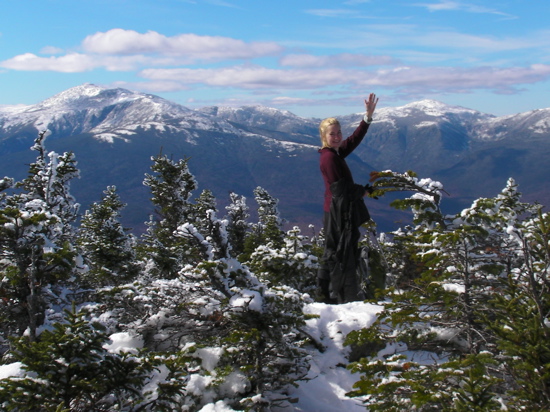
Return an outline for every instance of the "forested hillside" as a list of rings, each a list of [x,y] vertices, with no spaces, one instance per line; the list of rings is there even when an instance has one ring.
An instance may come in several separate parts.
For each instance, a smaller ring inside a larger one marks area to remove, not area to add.
[[[314,356],[328,349],[306,326],[315,315],[304,309],[318,300],[314,281],[323,241],[322,233],[304,233],[298,228],[283,232],[278,200],[260,186],[254,190],[255,219],[244,195],[230,193],[230,204],[219,211],[215,197],[207,188],[196,194],[198,183],[185,158],[175,159],[161,153],[151,159],[150,170],[144,178],[155,211],[141,236],[134,235],[120,223],[125,207],[114,186],[106,186],[102,198],[82,212],[69,187],[79,172],[74,154],[48,151],[41,133],[32,148],[37,158],[29,166],[27,177],[17,182],[8,176],[0,180],[0,346],[3,364],[15,372],[0,379],[0,403],[6,411],[159,411],[300,410],[293,390],[308,378]],[[369,249],[370,276],[363,284],[380,312],[375,322],[344,336],[349,349],[342,367],[353,371],[359,379],[347,396],[361,400],[369,410],[547,410],[550,406],[550,279],[550,218],[540,205],[522,202],[518,187],[511,178],[498,196],[476,199],[471,206],[452,216],[441,212],[442,183],[413,174],[388,171],[371,175],[375,196],[384,199],[392,193],[394,208],[411,211],[414,219],[395,232],[376,235],[372,226],[366,227],[361,244]],[[125,339],[128,345],[112,345]]]
[[[143,176],[150,168],[150,157],[162,154],[178,159],[186,159],[198,182],[198,190],[209,189],[222,209],[230,203],[229,192],[235,192],[252,200],[254,188],[261,186],[280,201],[280,210],[287,222],[285,230],[297,225],[305,231],[310,223],[320,228],[322,217],[323,182],[319,169],[319,119],[302,118],[289,112],[261,106],[229,107],[211,107],[194,110],[154,95],[123,89],[84,84],[60,93],[32,106],[0,106],[0,174],[22,179],[33,156],[29,149],[38,133],[49,129],[48,149],[61,153],[71,150],[76,156],[81,177],[72,181],[71,192],[85,209],[99,199],[107,186],[115,185],[120,198],[126,205],[121,221],[138,235],[146,231],[145,222],[153,211],[149,190],[142,184]],[[550,155],[550,108],[499,117],[431,100],[425,100],[398,107],[379,107],[365,139],[347,160],[357,183],[367,184],[372,171],[391,170],[402,173],[408,170],[444,182],[447,194],[441,207],[448,213],[454,213],[466,207],[479,197],[497,195],[510,176],[520,184],[525,200],[550,205],[550,191],[544,165]],[[388,201],[368,201],[368,205],[380,228],[390,231],[405,223],[411,216],[388,207]],[[351,114],[339,117],[345,136],[349,136],[358,125],[363,114]]]

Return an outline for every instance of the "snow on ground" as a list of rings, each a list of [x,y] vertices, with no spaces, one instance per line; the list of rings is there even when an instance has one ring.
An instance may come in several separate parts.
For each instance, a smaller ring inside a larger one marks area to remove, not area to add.
[[[309,381],[302,382],[292,395],[300,399],[293,410],[307,412],[351,412],[358,411],[364,412],[365,408],[359,399],[353,399],[345,397],[345,393],[353,389],[353,385],[361,376],[352,373],[344,367],[348,364],[347,356],[351,349],[344,345],[345,336],[350,332],[370,326],[375,320],[382,308],[376,305],[359,302],[353,302],[348,304],[336,305],[328,305],[320,303],[314,303],[306,306],[304,313],[319,315],[319,318],[308,320],[306,331],[325,346],[326,350],[321,353],[314,353],[310,372],[308,376]]]
[[[353,302],[340,305],[329,305],[321,303],[313,303],[305,306],[304,313],[319,316],[308,320],[305,331],[326,349],[321,352],[313,350],[312,355],[311,368],[306,381],[301,382],[291,395],[294,398],[298,398],[298,402],[293,405],[293,409],[286,408],[285,411],[306,412],[366,412],[359,399],[352,399],[345,396],[347,392],[353,389],[353,384],[360,379],[359,375],[353,374],[345,368],[348,363],[347,357],[351,349],[344,345],[344,340],[349,332],[370,326],[374,321],[382,308],[376,305],[360,302]],[[126,350],[142,347],[142,342],[124,333],[119,333],[111,336],[112,343],[107,348],[113,351]],[[0,379],[6,378],[10,376],[23,376],[20,362],[0,366]],[[227,407],[223,401],[206,405],[202,408],[200,412],[224,412],[234,410]]]

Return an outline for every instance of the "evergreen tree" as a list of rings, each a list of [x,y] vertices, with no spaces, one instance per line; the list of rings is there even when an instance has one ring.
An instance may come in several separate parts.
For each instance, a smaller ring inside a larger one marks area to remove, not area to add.
[[[306,376],[309,370],[308,353],[303,349],[304,343],[300,330],[305,324],[302,308],[306,298],[289,287],[267,288],[259,282],[244,268],[219,261],[203,263],[182,273],[181,279],[144,281],[114,288],[110,292],[104,291],[103,303],[95,307],[97,318],[104,318],[108,312],[112,326],[144,338],[146,348],[153,351],[150,356],[162,364],[165,371],[161,384],[166,402],[184,405],[190,410],[197,411],[206,404],[222,400],[237,410],[272,410],[276,405],[289,406],[288,388]],[[218,287],[225,287],[230,296],[218,291]]]
[[[290,397],[286,394],[289,386],[297,386],[297,381],[304,379],[309,370],[308,354],[303,348],[306,338],[300,331],[306,323],[302,309],[305,302],[310,301],[293,289],[285,286],[266,288],[261,286],[241,291],[232,297],[233,314],[231,318],[230,329],[226,329],[227,335],[218,341],[217,345],[225,349],[225,355],[218,366],[218,371],[231,367],[232,371],[246,378],[247,388],[239,402],[234,404],[235,410],[244,407],[251,410],[270,411],[277,407],[290,408]]]
[[[245,250],[243,258],[245,261],[249,259],[251,254],[259,245],[269,245],[274,248],[278,248],[283,246],[284,233],[282,229],[283,222],[279,215],[278,206],[278,200],[274,198],[263,188],[258,187],[254,190],[255,200],[258,205],[258,222],[252,225],[251,230],[246,239],[244,249]]]
[[[136,262],[135,246],[136,242],[133,236],[128,233],[129,229],[123,227],[119,220],[121,210],[126,206],[121,202],[114,186],[108,186],[101,201],[92,205],[82,218],[79,234],[78,243],[83,251],[85,261],[89,268],[86,277],[91,284],[99,286],[110,284],[118,284],[134,278],[139,273],[139,267]]]
[[[144,239],[142,250],[143,259],[152,263],[148,266],[152,274],[164,278],[175,278],[184,263],[195,258],[193,253],[181,237],[177,238],[172,236],[178,227],[193,220],[193,206],[190,201],[193,192],[197,187],[196,180],[189,170],[187,158],[175,162],[164,154],[152,158],[153,163],[151,168],[154,174],[146,174],[144,185],[150,187],[152,194],[152,201],[156,208],[157,219],[151,218]]]
[[[539,210],[538,214],[518,225],[511,224],[506,230],[509,242],[516,245],[516,253],[510,254],[511,248],[507,250],[496,248],[493,252],[499,254],[507,267],[506,276],[501,276],[494,286],[497,293],[493,293],[488,303],[489,310],[483,320],[488,324],[491,331],[495,334],[497,346],[501,352],[500,357],[508,383],[511,387],[508,393],[509,399],[508,405],[515,410],[548,410],[550,406],[550,327],[548,320],[550,309],[550,281],[549,277],[550,263],[550,215]]]
[[[128,410],[131,405],[139,405],[142,399],[141,391],[151,370],[147,370],[129,354],[114,354],[107,351],[104,346],[110,340],[99,325],[91,325],[86,321],[84,312],[75,313],[74,309],[66,312],[66,322],[53,324],[53,329],[42,332],[37,341],[31,342],[24,337],[14,340],[13,358],[22,363],[26,376],[22,378],[14,377],[2,381],[0,388],[0,404],[5,411],[31,410],[36,411],[85,411]]]
[[[228,223],[227,229],[230,243],[232,246],[231,253],[233,257],[237,257],[243,253],[244,251],[245,240],[250,226],[248,222],[249,216],[249,209],[246,203],[246,198],[231,191],[230,196],[230,204],[226,206]]]
[[[269,410],[273,405],[287,403],[286,389],[308,373],[307,355],[301,347],[300,329],[305,323],[302,308],[308,297],[286,286],[269,287],[258,280],[254,274],[230,255],[231,247],[227,230],[228,220],[217,218],[214,210],[208,208],[205,218],[201,223],[201,232],[194,224],[196,214],[174,231],[175,243],[186,244],[193,253],[193,258],[186,257],[186,261],[175,279],[159,279],[143,277],[130,284],[102,290],[102,303],[96,309],[109,311],[111,321],[115,321],[118,329],[129,330],[142,337],[148,350],[174,351],[176,358],[183,360],[180,366],[189,371],[191,381],[203,385],[203,391],[191,393],[183,387],[185,402],[197,410],[205,403],[221,399],[237,408],[245,407],[254,410]],[[200,356],[217,353],[215,362],[205,360]]]
[[[311,244],[306,236],[302,235],[299,227],[295,227],[286,233],[283,246],[279,248],[275,248],[270,245],[259,245],[252,254],[250,260],[246,263],[258,277],[260,280],[270,286],[289,286],[304,293],[314,294],[316,287],[316,279],[318,267],[318,258],[312,254]]]
[[[180,238],[196,252],[195,259],[192,263],[199,263],[205,260],[213,260],[228,259],[231,247],[229,243],[227,229],[227,221],[218,219],[214,210],[208,209],[205,214],[201,219],[202,232],[193,223],[186,223],[180,226],[174,233],[175,237]]]
[[[32,200],[38,199],[45,202],[49,211],[59,219],[60,223],[57,229],[62,232],[58,235],[61,240],[74,240],[74,226],[72,225],[77,219],[80,206],[70,193],[70,183],[72,179],[80,177],[80,173],[76,166],[75,155],[71,152],[66,152],[60,155],[55,152],[46,153],[45,142],[46,132],[41,132],[31,150],[37,151],[38,155],[35,162],[30,164],[28,177],[21,182],[16,183],[16,187],[22,188],[27,199]]]
[[[74,248],[74,224],[79,206],[70,194],[70,180],[78,176],[78,170],[72,153],[66,153],[62,155],[52,152],[46,155],[44,144],[45,131],[38,136],[32,149],[39,153],[35,162],[30,165],[28,177],[14,186],[21,191],[4,197],[0,214],[0,267],[3,273],[1,288],[2,298],[8,305],[2,305],[3,333],[19,335],[28,328],[31,340],[35,340],[37,327],[42,324],[48,302],[60,296],[59,285],[77,273],[78,255]]]
[[[201,192],[192,206],[192,217],[188,221],[193,223],[196,228],[202,233],[206,236],[210,232],[210,228],[207,222],[207,216],[212,213],[217,214],[217,203],[212,191],[206,189]]]
[[[6,176],[4,178],[0,179],[0,202],[4,202],[3,201],[5,197],[5,193],[2,193],[3,191],[12,188],[14,185],[14,179]]]
[[[499,406],[499,399],[511,399],[517,369],[510,363],[500,364],[494,360],[508,357],[502,349],[507,346],[508,356],[514,353],[522,366],[528,363],[531,371],[545,359],[545,355],[530,358],[517,356],[521,350],[518,340],[504,342],[496,331],[504,318],[517,321],[521,315],[512,316],[508,299],[515,295],[501,286],[503,281],[512,277],[515,283],[527,286],[531,283],[514,275],[523,272],[524,253],[518,253],[517,236],[510,236],[518,231],[522,232],[522,217],[533,215],[537,208],[520,202],[520,195],[514,180],[509,180],[505,189],[495,199],[478,199],[471,207],[454,216],[444,216],[438,213],[437,197],[426,193],[425,184],[420,194],[400,202],[401,206],[408,204],[413,208],[416,226],[405,231],[398,231],[390,248],[397,243],[406,244],[407,257],[416,262],[416,274],[403,289],[391,289],[383,311],[372,327],[348,336],[349,344],[369,346],[375,350],[375,354],[352,365],[352,369],[364,373],[351,395],[369,395],[368,408],[374,410],[491,410]],[[403,354],[408,350],[424,355],[425,361],[420,362]],[[517,331],[518,324],[505,322],[501,334],[509,329]],[[532,387],[545,388],[544,372]],[[384,185],[391,188],[391,173],[387,172]],[[533,336],[540,338],[545,329],[539,327]],[[529,303],[518,312],[525,314],[525,310],[536,307]],[[412,179],[411,191],[421,181]],[[404,176],[398,175],[397,185],[402,185]],[[440,190],[440,183],[430,183],[431,187]],[[537,320],[531,317],[524,326],[530,325]],[[527,401],[529,408],[542,405]],[[501,310],[497,317],[496,306]]]

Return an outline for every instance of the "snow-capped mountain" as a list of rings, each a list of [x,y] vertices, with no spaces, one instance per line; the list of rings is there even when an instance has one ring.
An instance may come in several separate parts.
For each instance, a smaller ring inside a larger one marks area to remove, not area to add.
[[[105,89],[88,83],[62,92],[36,105],[13,108],[0,108],[0,135],[11,135],[21,130],[29,130],[29,126],[35,127],[36,131],[48,130],[57,138],[75,134],[92,133],[96,139],[111,141],[118,138],[127,141],[129,136],[136,135],[139,129],[143,130],[156,129],[161,132],[168,130],[180,132],[194,128],[216,130],[226,133],[233,132],[233,128],[228,124],[218,124],[212,121],[210,117],[154,95],[133,92],[123,89]]]
[[[151,164],[150,157],[162,153],[178,158],[189,158],[189,166],[199,183],[199,190],[210,189],[218,197],[221,215],[229,190],[249,197],[249,206],[254,209],[251,193],[255,187],[262,186],[279,199],[282,216],[293,223],[321,223],[322,183],[318,167],[318,119],[304,119],[289,112],[260,106],[249,106],[237,108],[213,107],[193,110],[154,95],[85,84],[65,91],[34,105],[0,107],[0,174],[21,179],[26,173],[26,165],[36,156],[29,149],[40,130],[50,130],[47,145],[48,150],[75,152],[83,178],[73,184],[75,197],[87,208],[90,203],[98,200],[107,185],[116,185],[123,200],[129,203],[125,213],[129,225],[139,228],[152,210],[147,201],[148,193],[141,183]],[[440,180],[453,197],[443,200],[457,208],[478,197],[495,195],[503,187],[508,177],[514,177],[528,200],[550,203],[545,167],[550,149],[550,108],[508,116],[498,117],[432,100],[424,100],[399,107],[379,107],[366,139],[348,160],[357,182],[367,182],[372,170],[415,171],[421,176]],[[388,211],[386,200],[369,201],[369,206],[383,227],[389,225],[396,217]],[[349,134],[362,118],[362,112],[340,117],[345,134]]]
[[[539,138],[546,139],[550,131],[550,108],[546,108],[513,115],[491,118],[484,122],[480,122],[475,128],[474,133],[475,139],[484,140],[523,139],[535,139]]]

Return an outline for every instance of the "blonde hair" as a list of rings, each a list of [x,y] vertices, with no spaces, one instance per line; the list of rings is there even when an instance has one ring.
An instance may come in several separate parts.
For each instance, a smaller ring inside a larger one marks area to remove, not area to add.
[[[340,126],[340,122],[335,118],[333,117],[332,117],[322,120],[319,126],[320,138],[321,138],[322,148],[325,148],[330,147],[326,139],[326,133],[329,126],[337,125]]]

